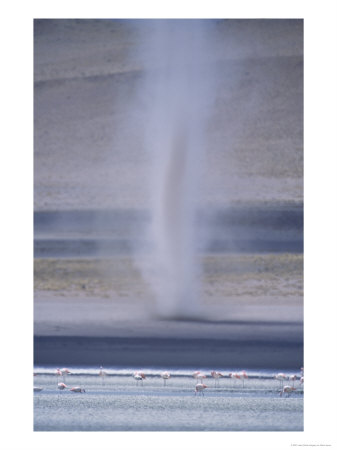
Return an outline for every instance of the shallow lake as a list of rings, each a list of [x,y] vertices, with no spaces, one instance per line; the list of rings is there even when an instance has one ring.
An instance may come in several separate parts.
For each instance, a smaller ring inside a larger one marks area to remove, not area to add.
[[[138,382],[132,377],[135,369],[105,368],[107,375],[103,378],[98,375],[98,368],[69,368],[73,373],[64,378],[56,376],[56,368],[35,368],[34,385],[43,389],[39,392],[34,392],[34,431],[303,431],[303,387],[299,382],[299,373],[295,385],[296,390],[288,397],[280,394],[280,382],[275,380],[273,372],[265,371],[248,373],[249,378],[243,384],[241,380],[233,380],[228,377],[228,371],[221,371],[225,376],[220,378],[217,387],[208,369],[200,369],[207,377],[202,381],[208,386],[203,393],[195,393],[196,380],[192,376],[193,370],[170,370],[171,378],[167,380],[166,386],[160,376],[161,369],[142,369],[146,376],[144,382]],[[67,389],[60,391],[57,387],[57,382],[64,382],[69,388],[79,386],[85,389],[85,393],[75,393]],[[289,380],[284,384],[293,385]]]

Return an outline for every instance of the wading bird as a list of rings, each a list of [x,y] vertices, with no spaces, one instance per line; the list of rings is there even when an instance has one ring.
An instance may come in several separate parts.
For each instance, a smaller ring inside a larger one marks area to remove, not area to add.
[[[58,384],[59,377],[63,375],[62,374],[59,368],[57,368],[55,372],[57,378],[57,382]]]
[[[287,397],[289,397],[291,393],[295,390],[297,390],[294,387],[290,386],[286,385],[288,386],[284,386],[282,390],[281,388],[280,395],[281,397],[283,394],[287,394]]]
[[[71,374],[70,370],[66,368],[62,368],[62,369],[57,368],[56,370],[57,380],[59,376],[62,376],[64,383],[66,380],[66,375]]]
[[[107,372],[103,370],[103,366],[100,366],[99,376],[100,376],[102,380],[102,384],[104,384],[105,378],[107,376]]]
[[[86,392],[85,389],[82,388],[78,386],[70,388],[70,391],[76,393],[84,393]]]
[[[283,388],[284,381],[288,378],[284,373],[278,373],[274,378],[280,381],[280,387]]]
[[[224,376],[223,375],[223,374],[219,372],[215,371],[213,371],[212,370],[211,375],[214,379],[214,385],[215,387],[219,387],[219,378]]]
[[[233,380],[235,381],[237,379],[242,381],[242,387],[244,387],[244,380],[249,378],[248,377],[247,372],[243,371],[240,373],[229,373],[229,377]]]
[[[140,380],[141,381],[143,386],[143,380],[147,378],[146,377],[144,373],[140,372],[135,372],[133,376],[136,381],[137,381],[137,386]]]
[[[292,380],[292,387],[294,387],[294,384],[297,379],[297,376],[295,375],[291,375],[288,377],[291,382]]]
[[[193,378],[194,378],[200,381],[206,378],[206,375],[200,372],[200,371],[196,371],[192,374]]]
[[[67,388],[68,388],[64,383],[60,382],[59,384],[58,382],[58,388],[59,390],[63,390]]]
[[[197,393],[201,393],[204,397],[204,393],[203,391],[209,386],[206,386],[206,385],[202,383],[198,383],[195,387],[195,396]]]
[[[164,373],[163,371],[160,375],[164,382],[164,386],[166,386],[166,382],[170,377],[170,373],[166,371]]]

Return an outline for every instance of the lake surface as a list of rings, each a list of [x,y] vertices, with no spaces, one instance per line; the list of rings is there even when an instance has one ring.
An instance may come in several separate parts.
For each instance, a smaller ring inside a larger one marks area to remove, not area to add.
[[[280,396],[280,382],[274,379],[275,374],[270,371],[248,372],[249,377],[244,384],[239,380],[234,381],[228,377],[228,370],[221,372],[226,376],[219,379],[219,386],[215,387],[215,382],[208,369],[200,369],[207,377],[203,382],[208,386],[202,394],[195,395],[196,380],[192,376],[193,370],[170,370],[171,376],[165,385],[160,376],[161,369],[142,369],[146,376],[145,381],[137,383],[132,376],[135,368],[104,368],[108,375],[103,379],[98,374],[99,368],[69,368],[74,373],[63,379],[55,374],[56,368],[39,368],[35,368],[34,385],[43,388],[41,392],[34,392],[34,431],[303,431],[303,387],[298,380],[294,382],[296,390],[288,397]],[[85,389],[86,393],[74,393],[67,390],[61,391],[57,389],[57,383],[63,381],[68,387],[79,386]],[[300,374],[295,371],[288,374],[296,374],[299,379]],[[293,384],[289,381],[284,384]]]

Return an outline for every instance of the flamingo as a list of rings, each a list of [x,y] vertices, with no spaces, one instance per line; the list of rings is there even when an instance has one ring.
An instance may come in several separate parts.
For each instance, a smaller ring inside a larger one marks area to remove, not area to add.
[[[59,383],[58,384],[58,388],[59,390],[63,390],[69,387],[65,385],[65,384],[61,382]]]
[[[292,375],[288,377],[291,382],[292,380],[292,387],[294,387],[294,384],[297,379],[297,376],[296,375]]]
[[[59,376],[62,376],[64,382],[65,380],[66,382],[66,376],[67,374],[71,374],[70,370],[66,368],[60,369],[58,368],[56,369],[57,381]]]
[[[59,376],[62,376],[62,374],[59,368],[57,368],[55,372],[57,378],[57,382],[58,384]]]
[[[147,378],[146,377],[144,373],[140,372],[135,372],[133,376],[136,381],[138,386],[138,382],[141,381],[143,386],[143,380]]]
[[[104,383],[106,375],[107,377],[107,372],[103,370],[103,366],[100,366],[99,376],[102,378],[102,386]]]
[[[200,381],[201,383],[201,380],[206,378],[206,375],[200,372],[200,371],[196,371],[192,374],[193,378],[194,378]]]
[[[238,380],[242,380],[242,387],[244,387],[244,380],[248,378],[247,372],[243,371],[240,373],[229,373],[229,377],[235,380],[238,379]]]
[[[70,388],[70,391],[76,393],[84,393],[86,392],[85,389],[82,388],[78,386]]]
[[[288,394],[287,397],[289,397],[291,393],[295,390],[297,390],[294,387],[290,386],[286,385],[288,386],[284,386],[282,390],[280,391],[280,395],[281,397],[284,393]]]
[[[235,380],[236,376],[236,374],[231,372],[228,374],[229,378],[230,378],[233,380],[231,381]],[[232,382],[232,387],[233,385],[233,384]]]
[[[283,373],[278,373],[274,378],[280,381],[280,387],[283,388],[284,380],[286,380],[288,377]]]
[[[247,379],[248,379],[248,377],[247,373],[243,370],[240,375],[242,378],[243,386],[244,388],[244,380]]]
[[[164,382],[164,386],[166,386],[166,382],[170,377],[170,373],[166,371],[164,372],[162,372],[161,375],[160,375]]]
[[[209,387],[202,383],[197,383],[197,385],[195,387],[195,396],[198,393],[202,393],[203,397],[204,396],[204,392],[203,392],[205,388]]]
[[[214,385],[215,387],[219,386],[219,378],[223,376],[223,374],[219,372],[215,371],[213,371],[212,370],[211,375],[214,379],[215,384]]]

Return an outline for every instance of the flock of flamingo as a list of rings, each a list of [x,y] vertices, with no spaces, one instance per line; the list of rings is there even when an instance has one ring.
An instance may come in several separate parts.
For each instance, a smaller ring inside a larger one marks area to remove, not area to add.
[[[282,373],[278,373],[274,378],[280,381],[280,397],[284,394],[289,394],[286,396],[289,396],[292,392],[296,390],[295,386],[294,386],[296,379],[297,381],[297,376],[295,375],[291,375],[287,376],[286,374]],[[301,368],[301,375],[299,379],[300,385],[304,385],[304,370],[305,369]],[[284,386],[285,379],[286,380],[292,381],[292,386],[288,385]]]
[[[297,378],[297,375],[287,375],[283,373],[279,373],[273,377],[280,382],[280,396],[286,395],[288,398],[292,392],[296,390],[295,386],[295,382],[298,378],[300,385],[304,385],[304,369],[301,367],[301,376]],[[69,369],[65,368],[61,369],[57,368],[55,373],[57,377],[57,388],[61,391],[68,389],[70,391],[76,393],[86,393],[85,389],[79,386],[69,387],[65,384],[67,375],[71,375],[72,373]],[[204,395],[204,390],[209,387],[203,382],[207,377],[207,375],[199,371],[194,371],[192,377],[196,380],[195,391],[195,395],[200,394]],[[230,372],[228,376],[234,383],[238,380],[242,381],[242,388],[244,388],[245,381],[248,377],[247,373],[244,371],[234,373]],[[214,387],[220,387],[219,379],[227,376],[220,372],[211,370],[210,375],[214,380]],[[146,375],[140,371],[135,371],[133,377],[136,381],[137,385],[141,383],[146,379]],[[165,371],[160,374],[160,376],[163,380],[164,386],[166,386],[167,380],[171,378],[169,371]],[[108,374],[101,365],[98,374],[101,378],[103,385],[105,381],[105,378]],[[40,392],[43,388],[34,386],[34,392]],[[283,385],[286,380],[292,381],[292,385]],[[59,381],[59,377],[62,377],[62,382]]]

